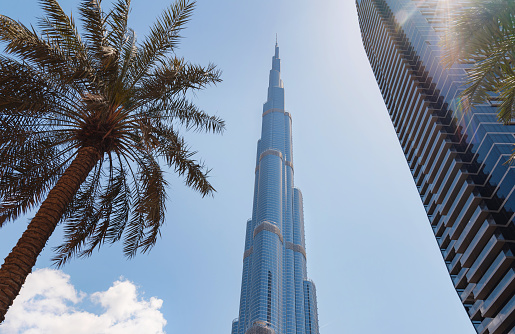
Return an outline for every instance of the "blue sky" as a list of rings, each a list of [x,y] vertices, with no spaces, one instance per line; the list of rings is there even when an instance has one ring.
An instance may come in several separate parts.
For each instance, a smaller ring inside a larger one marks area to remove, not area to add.
[[[147,306],[164,315],[166,333],[230,333],[231,322],[238,310],[246,219],[251,217],[256,143],[260,135],[262,104],[265,98],[276,32],[279,40],[287,109],[293,116],[295,184],[303,191],[309,275],[317,285],[319,320],[322,334],[360,333],[474,334],[473,329],[452,285],[362,46],[355,6],[352,0],[264,0],[258,1],[200,0],[176,54],[198,64],[216,63],[223,72],[223,82],[196,95],[195,102],[207,111],[226,119],[227,131],[222,135],[188,133],[185,137],[211,169],[211,180],[217,191],[213,198],[205,198],[185,187],[182,180],[169,173],[170,186],[166,225],[154,250],[128,261],[123,257],[120,245],[106,246],[89,258],[74,260],[57,273],[55,282],[82,292],[83,303],[75,304],[73,294],[66,295],[67,313],[82,310],[99,315],[112,309],[99,302],[105,292],[125,286],[122,282],[132,282],[139,294],[136,303],[141,311]],[[133,0],[131,25],[142,38],[153,20],[169,2]],[[0,2],[0,13],[34,26],[41,13],[36,0],[18,0]],[[6,257],[27,224],[26,216],[0,230],[0,255]],[[61,232],[57,229],[38,261],[36,268],[50,267],[51,248],[59,244]],[[67,11],[76,11],[77,0],[64,0],[60,2]],[[162,301],[162,306],[150,303],[152,296]],[[0,326],[0,334],[12,334],[4,327]],[[63,325],[63,333],[76,331]]]

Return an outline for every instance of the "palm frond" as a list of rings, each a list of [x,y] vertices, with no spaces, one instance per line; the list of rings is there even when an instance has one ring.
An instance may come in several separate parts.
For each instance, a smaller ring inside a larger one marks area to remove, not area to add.
[[[151,124],[168,124],[177,121],[188,129],[200,130],[203,131],[217,133],[222,133],[225,129],[225,123],[221,118],[207,114],[185,98],[176,98],[174,99],[162,99],[155,102],[147,108],[143,108],[135,117],[144,117],[150,120]]]
[[[153,101],[167,97],[172,97],[179,93],[185,93],[188,89],[197,90],[204,88],[210,84],[215,84],[221,81],[220,77],[221,73],[214,64],[209,64],[206,68],[196,65],[187,64],[183,59],[173,58],[155,69],[150,75],[144,76],[136,92],[136,96],[143,101]]]
[[[4,15],[0,15],[0,41],[6,43],[5,52],[15,55],[21,60],[35,66],[42,67],[48,75],[58,76],[61,84],[66,84],[77,91],[81,91],[86,89],[84,80],[93,76],[90,64],[81,60],[81,58],[69,57],[67,51],[63,49],[58,43],[51,43],[41,38],[37,33],[21,24]]]
[[[155,243],[159,234],[159,230],[164,221],[166,194],[166,187],[167,183],[163,176],[163,173],[159,165],[151,155],[145,155],[138,160],[138,176],[136,192],[134,207],[131,220],[128,222],[124,237],[124,254],[128,257],[133,257],[140,249],[144,252],[148,251]]]
[[[39,0],[42,8],[46,14],[46,16],[40,19],[40,26],[43,34],[49,38],[52,44],[56,43],[62,46],[62,50],[66,52],[68,57],[75,57],[80,59],[85,63],[87,60],[87,49],[81,39],[74,21],[72,17],[67,15],[56,0]]]
[[[106,37],[108,44],[112,46],[117,50],[121,50],[128,37],[127,33],[128,29],[128,21],[130,10],[130,0],[118,0],[114,5],[112,10],[107,16],[107,25],[111,29]]]
[[[45,121],[38,118],[23,117],[23,114],[11,113],[7,115],[0,113],[0,197],[3,201],[0,205],[0,220],[4,221],[14,219],[39,204],[49,189],[63,173],[72,154],[70,152],[73,147],[69,132],[52,130]]]
[[[194,8],[195,2],[190,2],[186,0],[178,0],[162,13],[158,19],[150,29],[150,33],[144,40],[138,53],[137,58],[132,69],[131,81],[132,85],[136,85],[139,80],[156,64],[164,60],[165,55],[174,49],[178,44],[180,37],[180,33],[184,25],[188,22]]]
[[[498,119],[505,124],[511,124],[515,118],[515,74],[513,70],[511,70],[508,76],[504,76],[500,89],[501,93],[499,97],[502,102],[498,109]]]
[[[65,240],[62,245],[56,248],[56,255],[53,260],[57,266],[61,266],[74,257],[88,257],[105,242],[113,243],[120,239],[129,218],[131,203],[131,190],[127,183],[125,170],[122,165],[114,166],[111,160],[109,166],[107,183],[103,186],[99,183],[101,174],[99,168],[95,174],[82,189],[76,201],[69,207],[67,221],[65,227]],[[75,213],[76,209],[82,212]]]
[[[173,168],[176,173],[181,176],[185,176],[185,184],[195,190],[200,192],[202,196],[213,194],[215,190],[208,181],[208,175],[210,170],[206,168],[202,162],[199,162],[191,158],[198,152],[189,150],[184,139],[177,134],[172,128],[162,127],[152,127],[151,131],[156,137],[159,140],[160,144],[157,150],[157,154],[165,159],[168,165]]]
[[[63,158],[56,149],[47,143],[41,141],[36,143],[38,147],[31,146],[32,152],[27,152],[25,159],[7,167],[2,163],[0,166],[1,171],[0,176],[0,198],[2,198],[0,205],[0,228],[3,222],[16,219],[19,215],[24,214],[34,207],[40,204],[46,194],[62,174],[67,166],[69,159]],[[0,149],[0,154],[6,154],[5,149]]]
[[[85,32],[84,36],[88,43],[88,48],[90,52],[90,56],[95,60],[96,66],[96,77],[100,88],[104,91],[108,88],[111,82],[116,81],[118,73],[118,64],[119,50],[108,42],[107,18],[105,13],[101,9],[101,0],[83,0],[79,8]]]
[[[127,173],[124,167],[120,156],[118,156],[118,167],[116,168],[112,186],[114,189],[112,197],[113,215],[109,228],[106,234],[106,238],[111,244],[121,239],[124,230],[129,218],[131,205],[131,190],[127,180]]]
[[[513,108],[515,94],[514,90],[513,71],[515,56],[515,2],[508,0],[469,0],[462,8],[466,8],[460,13],[455,13],[449,28],[442,43],[444,50],[443,62],[448,68],[457,62],[463,62],[468,64],[465,88],[460,95],[462,100],[472,102],[465,105],[467,110],[473,105],[487,102],[494,96],[502,101],[498,109],[498,119],[505,124],[511,123],[514,115]]]
[[[102,57],[102,47],[105,46],[104,40],[106,36],[106,29],[104,25],[105,21],[104,16],[101,9],[99,0],[83,0],[79,6],[79,10],[83,24],[83,28],[85,32],[84,36],[87,42],[90,51],[97,59]]]
[[[56,120],[72,120],[77,114],[73,111],[76,107],[74,100],[74,92],[70,91],[69,87],[56,84],[55,79],[36,69],[28,65],[0,56],[0,102],[1,114],[22,117],[36,117],[41,120],[49,115]]]
[[[80,254],[82,247],[86,244],[88,237],[93,233],[100,218],[98,207],[96,201],[100,187],[101,173],[101,162],[95,166],[93,173],[89,175],[87,179],[76,194],[72,203],[68,206],[62,220],[65,220],[64,229],[64,241],[61,245],[54,248],[56,255],[52,260],[57,267],[60,267],[72,258]]]
[[[449,67],[456,62],[469,61],[475,61],[481,58],[488,53],[487,49],[495,48],[501,44],[514,30],[512,14],[515,10],[515,4],[512,0],[488,1],[484,1],[470,0],[461,6],[464,10],[454,13],[449,26],[445,33],[442,45],[445,51],[442,60]]]
[[[121,51],[121,55],[119,60],[121,64],[120,69],[119,76],[120,83],[117,83],[116,87],[122,85],[126,85],[129,83],[124,82],[128,77],[130,72],[138,53],[136,33],[128,27],[126,37],[123,42],[120,49]]]
[[[504,57],[504,51],[492,53],[489,57],[475,63],[473,67],[468,72],[466,87],[462,94],[464,96],[468,96],[473,103],[482,103],[488,100],[490,92],[496,92],[499,79],[503,74],[499,66]]]

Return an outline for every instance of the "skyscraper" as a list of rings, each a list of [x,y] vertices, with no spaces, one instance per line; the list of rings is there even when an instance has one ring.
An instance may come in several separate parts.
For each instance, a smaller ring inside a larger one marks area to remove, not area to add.
[[[442,52],[439,42],[446,27],[449,6],[459,6],[464,1],[430,0],[357,0],[356,3],[364,47],[423,203],[455,288],[477,332],[483,334],[515,334],[515,227],[514,223],[515,201],[515,164],[506,163],[514,148],[515,138],[515,126],[498,123],[496,116],[496,100],[473,108],[470,112],[463,112],[459,94],[466,77],[467,64],[458,64],[446,69],[440,62]],[[425,298],[422,286],[420,297]]]
[[[294,171],[292,151],[292,123],[291,114],[284,109],[284,89],[280,74],[279,48],[276,42],[269,79],[268,97],[263,107],[261,138],[258,142],[256,160],[254,198],[252,218],[247,221],[243,266],[239,318],[233,321],[231,334],[319,334],[315,284],[307,278],[302,195],[299,189],[294,188]]]

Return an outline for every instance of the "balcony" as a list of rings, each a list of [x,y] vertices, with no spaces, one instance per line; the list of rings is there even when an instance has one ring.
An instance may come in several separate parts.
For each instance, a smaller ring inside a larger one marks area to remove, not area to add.
[[[442,213],[447,215],[448,214],[454,218],[454,213],[458,210],[455,210],[456,206],[463,205],[463,201],[465,200],[467,195],[471,192],[474,186],[472,182],[467,179],[468,174],[461,170],[457,173],[457,177],[451,185],[447,194],[442,202]],[[450,226],[454,224],[454,220],[449,219],[447,226]]]
[[[461,268],[461,269],[458,274],[453,281],[454,284],[456,288],[463,288],[467,285],[466,276],[467,271],[468,273],[468,268]]]
[[[461,270],[461,266],[459,264],[459,259],[461,258],[462,254],[457,253],[452,261],[450,265],[450,271],[449,269],[450,274],[457,274]]]
[[[500,234],[494,234],[490,239],[471,267],[467,275],[467,280],[470,282],[477,283],[481,277],[485,272],[495,258],[498,253],[503,246],[505,242],[504,237]]]
[[[444,163],[440,165],[435,178],[434,182],[432,183],[431,190],[438,192],[439,188],[448,172],[449,172],[452,163],[454,167],[456,163],[454,159],[454,158],[456,154],[454,149],[452,147],[447,150],[446,156],[444,158],[445,163]]]
[[[433,218],[432,224],[434,227],[435,236],[442,236],[445,231],[444,222],[444,221],[439,213],[438,213],[434,215],[434,220]],[[437,224],[436,225],[436,226],[433,225]]]
[[[487,208],[483,201],[481,201],[470,219],[465,226],[459,237],[457,241],[456,246],[457,251],[461,253],[465,252],[466,248],[476,234],[477,230],[480,228],[482,223],[487,224],[485,221],[488,212],[486,212]]]
[[[472,292],[476,285],[477,284],[470,283],[472,284],[468,284],[468,285],[464,291],[460,294],[460,298],[463,303],[468,302],[472,302],[474,299]]]
[[[492,235],[496,227],[495,227],[493,219],[488,219],[482,222],[480,229],[476,232],[475,236],[466,249],[462,257],[461,261],[462,267],[470,267],[477,256]]]
[[[451,240],[449,235],[450,233],[450,229],[448,228],[446,228],[444,232],[440,238],[439,245],[440,243],[440,248],[448,248],[450,241]]]
[[[485,317],[494,317],[499,310],[502,306],[506,299],[512,297],[513,306],[515,307],[515,297],[512,292],[515,291],[515,269],[511,268],[485,301],[481,307],[480,306],[481,314]]]
[[[471,217],[475,211],[478,205],[481,201],[481,199],[478,192],[473,189],[469,195],[466,202],[460,201],[456,201],[451,210],[452,213],[449,216],[449,220],[454,220],[455,222],[452,228],[451,237],[454,239],[459,239],[459,237],[465,228]],[[455,208],[454,205],[458,205]]]
[[[488,324],[488,328],[489,334],[514,334],[514,330],[513,327],[509,333],[506,332],[511,329],[509,327],[512,322],[515,321],[515,295],[513,294],[511,299],[502,309],[492,321]]]
[[[501,278],[503,273],[511,266],[515,259],[513,252],[509,249],[503,249],[483,276],[479,282],[474,290],[474,296],[478,299],[485,299]]]
[[[481,323],[480,325],[476,327],[476,330],[478,334],[491,334],[488,330],[487,328],[490,323],[492,320],[492,318],[485,318]]]
[[[480,308],[483,302],[483,300],[477,299],[474,304],[469,308],[468,313],[470,318],[473,319],[479,317],[480,315],[479,310],[480,312]]]
[[[444,259],[446,261],[451,261],[454,257],[456,253],[455,252],[454,248],[455,240],[451,240],[451,241],[445,251],[443,251]]]

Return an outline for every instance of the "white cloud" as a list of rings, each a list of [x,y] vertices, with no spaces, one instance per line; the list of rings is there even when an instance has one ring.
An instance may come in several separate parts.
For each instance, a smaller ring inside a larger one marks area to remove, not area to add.
[[[145,300],[138,296],[137,288],[132,282],[125,280],[116,281],[107,291],[95,292],[89,296],[82,292],[78,292],[70,282],[70,276],[59,270],[47,269],[39,269],[27,277],[26,282],[7,314],[5,320],[0,327],[0,334],[132,334],[148,333],[153,334],[163,334],[166,321],[160,311],[163,301],[155,297]],[[81,303],[88,300],[104,309],[104,312],[99,314],[93,313],[80,309]]]

